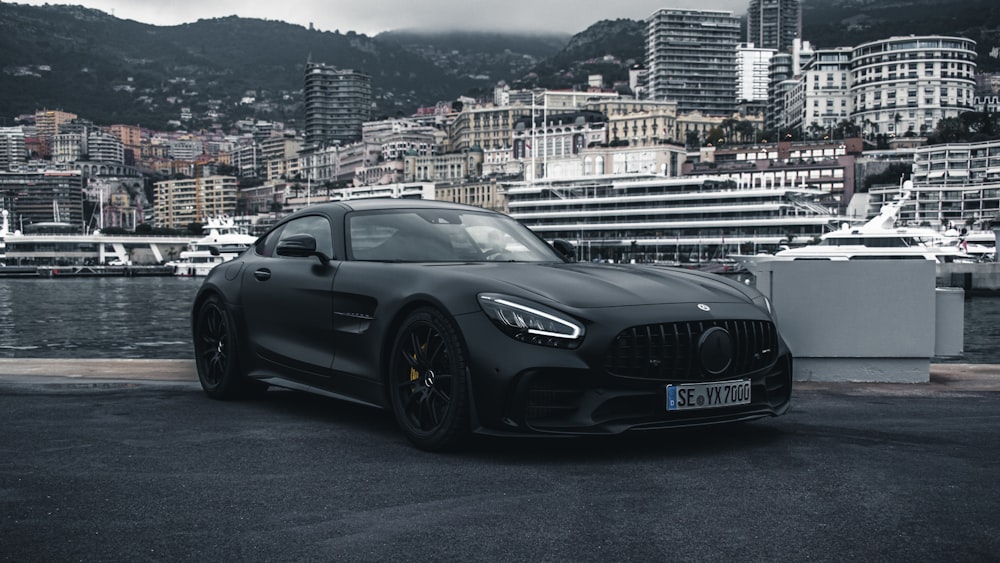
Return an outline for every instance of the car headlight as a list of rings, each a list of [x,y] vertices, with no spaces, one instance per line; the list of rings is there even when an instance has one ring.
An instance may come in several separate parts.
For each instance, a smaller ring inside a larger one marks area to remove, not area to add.
[[[561,348],[576,348],[584,336],[584,328],[580,323],[559,312],[535,303],[499,294],[480,294],[479,301],[481,308],[497,327],[509,336],[523,342]]]

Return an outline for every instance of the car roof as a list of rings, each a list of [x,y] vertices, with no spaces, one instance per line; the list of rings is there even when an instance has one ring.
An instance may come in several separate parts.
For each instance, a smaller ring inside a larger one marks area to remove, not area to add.
[[[376,198],[371,199],[353,200],[342,203],[352,210],[394,209],[407,208],[435,208],[452,209],[477,210],[486,211],[484,209],[467,205],[444,201],[420,199]]]
[[[314,204],[298,211],[294,215],[319,211],[324,212],[333,212],[405,209],[447,209],[488,212],[493,211],[478,207],[443,201],[420,199],[376,198]]]

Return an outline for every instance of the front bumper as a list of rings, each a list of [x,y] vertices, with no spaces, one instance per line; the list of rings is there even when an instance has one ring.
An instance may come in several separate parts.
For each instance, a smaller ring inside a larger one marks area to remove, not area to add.
[[[617,373],[618,358],[609,362],[609,351],[625,328],[661,322],[665,318],[681,318],[675,306],[658,306],[636,310],[606,311],[604,322],[588,324],[585,342],[577,350],[562,350],[518,342],[499,332],[484,315],[469,315],[458,320],[469,349],[474,422],[478,432],[489,434],[539,434],[584,435],[618,434],[628,431],[708,425],[782,415],[789,408],[792,386],[792,357],[779,335],[773,334],[773,349],[764,362],[736,362],[728,372],[692,379],[691,374],[661,369]],[[751,402],[744,405],[682,411],[668,411],[666,405],[666,385],[713,381],[727,381],[748,378],[751,382]],[[733,318],[754,318],[755,323],[768,323],[769,319],[750,305],[714,306],[712,317],[694,321],[714,326]],[[654,354],[667,354],[658,348]]]
[[[749,420],[783,414],[789,407],[792,384],[790,356],[785,355],[773,367],[751,377],[751,402],[745,405],[681,411],[667,411],[666,383],[653,381],[631,383],[605,381],[603,386],[589,386],[579,373],[544,370],[531,370],[522,374],[509,397],[504,420],[507,426],[534,432],[562,434],[616,434],[631,430],[688,427]]]

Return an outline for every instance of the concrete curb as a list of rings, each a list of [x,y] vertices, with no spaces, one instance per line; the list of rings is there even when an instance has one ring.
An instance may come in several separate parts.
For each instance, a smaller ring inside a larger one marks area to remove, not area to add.
[[[198,381],[194,360],[130,359],[60,359],[24,358],[22,359],[0,359],[0,376],[52,376],[78,378],[124,379],[141,380]]]
[[[88,359],[0,358],[0,377],[48,376],[57,377],[99,379],[196,382],[198,378],[193,360],[177,359]],[[930,381],[925,383],[831,382],[795,382],[796,390],[832,390],[843,391],[852,390],[875,394],[922,394],[928,392],[974,391],[1000,391],[1000,364],[932,364],[930,370]]]

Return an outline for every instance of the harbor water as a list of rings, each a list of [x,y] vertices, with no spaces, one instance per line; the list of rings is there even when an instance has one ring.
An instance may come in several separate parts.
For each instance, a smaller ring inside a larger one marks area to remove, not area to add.
[[[137,278],[115,277],[49,279],[0,279],[0,358],[107,358],[186,359],[193,358],[190,324],[190,308],[202,279],[166,276]]]
[[[193,357],[189,320],[191,303],[202,281],[198,278],[161,277],[132,278],[109,277],[101,278],[39,279],[0,279],[0,358],[91,358],[188,359]],[[965,326],[964,355],[960,357],[934,359],[941,362],[1000,364],[1000,296],[968,296],[965,301]]]

